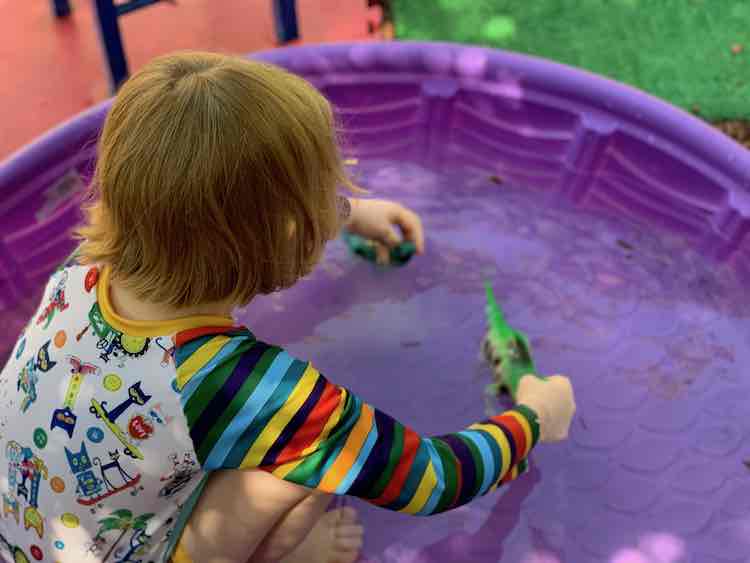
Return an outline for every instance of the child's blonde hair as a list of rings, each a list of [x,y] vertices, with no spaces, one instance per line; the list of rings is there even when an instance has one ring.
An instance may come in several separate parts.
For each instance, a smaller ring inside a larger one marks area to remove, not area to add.
[[[351,186],[344,173],[332,111],[326,99],[311,84],[275,66],[219,54],[188,52],[158,57],[123,84],[106,119],[98,146],[98,159],[92,187],[97,197],[86,209],[88,221],[75,232],[82,241],[79,253],[85,263],[106,263],[114,276],[143,300],[179,308],[214,302],[248,303],[252,297],[289,286],[312,269],[326,243],[338,230],[336,191],[339,185]]]

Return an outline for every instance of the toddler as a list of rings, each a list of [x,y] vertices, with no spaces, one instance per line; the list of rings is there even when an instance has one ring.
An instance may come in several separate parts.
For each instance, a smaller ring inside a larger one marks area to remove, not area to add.
[[[337,188],[351,185],[343,171],[330,104],[307,82],[274,66],[218,54],[185,53],[156,58],[122,86],[107,117],[99,143],[98,159],[76,253],[51,276],[38,310],[19,339],[0,377],[0,437],[6,461],[0,467],[0,546],[7,561],[211,563],[278,560],[318,563],[351,563],[359,556],[363,531],[351,507],[326,512],[332,494],[356,496],[385,509],[420,515],[436,514],[464,504],[519,476],[535,443],[565,439],[575,407],[570,383],[563,377],[522,379],[517,407],[451,435],[425,438],[326,378],[310,364],[256,338],[249,329],[233,323],[231,311],[258,296],[288,288],[311,271],[341,227],[390,247],[407,238],[423,253],[423,230],[416,214],[393,202],[342,197]]]

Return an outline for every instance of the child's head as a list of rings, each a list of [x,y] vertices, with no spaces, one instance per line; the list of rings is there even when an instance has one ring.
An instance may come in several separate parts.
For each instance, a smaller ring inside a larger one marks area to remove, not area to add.
[[[123,84],[109,113],[101,135],[93,187],[100,196],[87,208],[88,222],[77,231],[82,240],[81,254],[85,262],[107,263],[115,277],[145,301],[181,307],[217,302],[246,303],[254,296],[287,287],[309,272],[339,227],[336,199],[337,186],[348,185],[340,158],[331,108],[325,98],[304,80],[274,66],[219,54],[183,53],[157,58]]]

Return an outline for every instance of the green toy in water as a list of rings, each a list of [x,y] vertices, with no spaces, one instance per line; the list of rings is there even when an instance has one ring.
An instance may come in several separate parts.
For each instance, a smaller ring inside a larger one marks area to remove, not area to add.
[[[355,254],[370,262],[377,263],[377,253],[375,243],[372,241],[348,232],[344,232],[343,235],[344,240],[351,251]],[[407,241],[403,241],[390,250],[388,265],[400,267],[408,263],[416,252],[416,246],[411,242]]]
[[[531,354],[531,349],[526,335],[511,328],[507,323],[502,311],[497,302],[491,285],[486,282],[486,290],[487,302],[486,309],[488,329],[482,343],[482,354],[493,370],[494,380],[486,389],[488,395],[497,396],[503,393],[509,393],[515,402],[520,380],[525,375],[538,375]]]

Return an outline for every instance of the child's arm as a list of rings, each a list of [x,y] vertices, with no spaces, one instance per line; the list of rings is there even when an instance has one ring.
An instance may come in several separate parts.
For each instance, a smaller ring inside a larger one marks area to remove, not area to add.
[[[454,434],[429,438],[421,436],[346,390],[330,383],[309,364],[294,359],[281,349],[258,342],[245,328],[227,332],[226,328],[184,333],[176,336],[176,362],[183,407],[200,462],[206,470],[225,468],[246,469],[260,468],[290,482],[332,493],[356,496],[386,509],[421,515],[434,514],[460,506],[514,478],[523,470],[528,454],[539,439],[539,429],[535,413],[526,407],[516,408]]]

